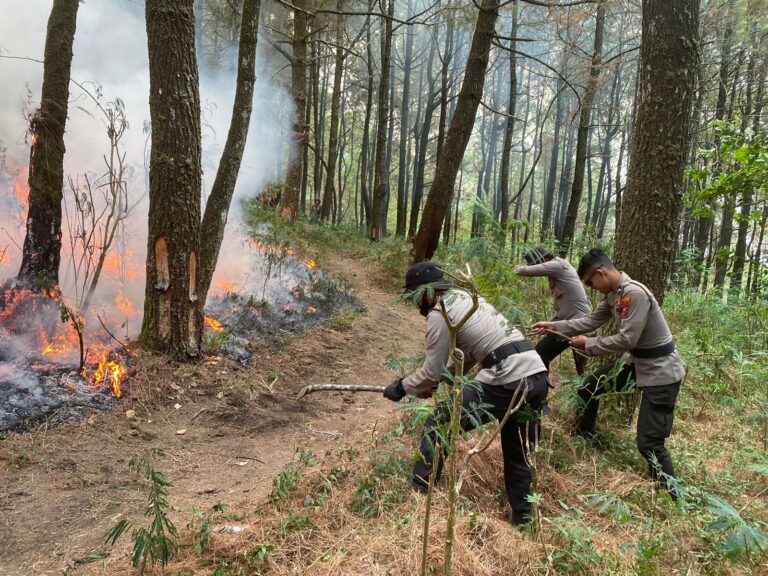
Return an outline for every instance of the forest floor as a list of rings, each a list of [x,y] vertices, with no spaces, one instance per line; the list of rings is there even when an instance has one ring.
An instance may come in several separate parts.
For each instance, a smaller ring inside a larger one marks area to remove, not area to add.
[[[322,264],[327,273],[342,277],[357,293],[367,311],[345,327],[318,326],[285,341],[279,348],[252,341],[252,367],[247,369],[224,357],[210,357],[192,365],[175,364],[160,356],[140,355],[125,386],[125,399],[111,412],[90,414],[83,422],[50,428],[43,426],[25,434],[9,434],[0,444],[0,576],[64,574],[110,574],[126,570],[130,563],[131,538],[124,535],[107,560],[91,563],[78,562],[103,546],[105,535],[122,517],[142,526],[146,495],[141,482],[127,465],[133,456],[145,456],[152,448],[161,448],[166,454],[155,463],[172,485],[169,497],[174,522],[182,528],[192,519],[194,510],[208,510],[219,501],[234,510],[252,510],[267,499],[275,475],[304,447],[320,458],[327,452],[353,446],[387,429],[396,418],[392,404],[376,394],[317,393],[297,402],[296,396],[303,386],[314,383],[341,383],[385,385],[396,376],[384,366],[393,342],[398,344],[401,354],[417,354],[423,347],[423,326],[415,309],[396,302],[397,296],[376,286],[364,261],[331,256]]]

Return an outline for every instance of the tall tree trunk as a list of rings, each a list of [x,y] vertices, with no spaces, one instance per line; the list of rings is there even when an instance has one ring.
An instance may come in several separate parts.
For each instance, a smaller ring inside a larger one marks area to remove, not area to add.
[[[481,0],[479,12],[466,67],[465,74],[454,115],[446,137],[445,148],[436,169],[435,176],[426,203],[421,225],[414,243],[414,262],[431,258],[438,246],[443,221],[455,182],[474,124],[475,116],[482,96],[491,43],[499,9],[499,0]]]
[[[240,168],[249,129],[256,76],[255,69],[259,16],[261,0],[245,0],[243,6],[239,48],[237,81],[231,121],[227,139],[210,195],[207,201],[201,227],[201,236],[206,241],[200,245],[200,275],[198,292],[201,298],[201,307],[204,305],[217,262],[231,202]],[[297,160],[300,166],[300,155]]]
[[[577,217],[583,191],[585,170],[587,158],[587,144],[590,133],[591,114],[597,88],[601,66],[603,37],[605,20],[606,4],[605,0],[598,0],[596,16],[593,53],[589,77],[584,95],[581,101],[580,117],[576,147],[576,156],[573,182],[562,234],[560,248],[561,256],[565,256],[569,251],[574,236]]]
[[[568,135],[565,149],[563,154],[557,200],[557,209],[555,215],[555,234],[558,239],[561,238],[569,194],[572,183],[571,174],[576,133],[576,129],[572,126],[568,130]]]
[[[361,211],[364,215],[364,222],[366,231],[370,225],[372,204],[369,191],[368,180],[368,174],[370,139],[370,127],[373,104],[373,69],[370,26],[370,15],[366,15],[366,32],[367,38],[366,47],[367,57],[366,61],[367,69],[367,97],[362,141],[360,155],[360,175],[359,175],[361,191]],[[369,12],[373,6],[369,5]]]
[[[662,303],[671,260],[673,238],[681,204],[683,176],[688,151],[692,101],[695,83],[699,44],[698,35],[699,0],[649,0],[643,3],[643,15],[640,84],[643,88],[640,93],[636,130],[632,145],[622,220],[618,231],[615,258],[616,264],[631,276],[642,280],[654,293],[658,301]]]
[[[412,239],[416,236],[419,215],[422,201],[425,175],[427,150],[433,113],[438,104],[434,99],[434,89],[435,79],[432,72],[436,47],[435,41],[431,43],[427,67],[428,87],[426,91],[424,117],[418,130],[417,151],[414,167],[415,174],[414,179],[413,197],[410,211],[408,236]]]
[[[64,172],[63,163],[65,151],[64,136],[68,107],[70,73],[73,54],[72,47],[74,39],[79,0],[54,0],[49,17],[45,44],[43,80],[40,107],[31,119],[29,130],[32,137],[30,153],[28,213],[21,265],[16,279],[19,283],[40,290],[46,290],[58,285],[61,247],[62,193]]]
[[[546,187],[544,193],[542,218],[540,234],[540,239],[544,241],[549,233],[552,222],[552,214],[554,205],[555,187],[559,157],[560,134],[562,122],[564,97],[563,92],[564,82],[559,78],[556,85],[557,96],[552,145],[549,170],[546,182]]]
[[[449,15],[447,21],[445,43],[445,48],[441,57],[442,63],[441,70],[440,113],[438,126],[437,145],[435,160],[436,164],[438,163],[444,146],[445,136],[448,119],[448,108],[449,92],[451,88],[451,84],[449,80],[449,69],[453,58],[454,48],[454,39],[455,19]],[[450,236],[452,216],[452,203],[449,199],[443,226],[443,239],[446,244]]]
[[[618,230],[621,224],[622,218],[623,195],[624,189],[621,182],[621,172],[623,167],[625,144],[625,140],[628,130],[626,129],[621,132],[621,139],[619,149],[619,156],[616,169],[615,184],[616,195],[615,208],[615,216],[614,214],[616,230]],[[602,238],[602,233],[600,235]]]
[[[313,95],[314,84],[311,80],[307,84],[307,93],[305,97],[304,124],[306,128],[305,141],[302,147],[302,173],[300,199],[300,209],[302,213],[306,213],[307,201],[307,196],[309,177],[309,133],[310,127],[312,108],[311,104]],[[310,64],[310,78],[312,73],[312,67]]]
[[[345,53],[343,44],[344,36],[344,18],[341,13],[343,9],[343,0],[338,0],[337,4],[336,41],[336,51],[333,90],[331,104],[330,129],[328,143],[328,152],[327,171],[321,210],[321,220],[327,223],[331,219],[333,204],[335,200],[335,184],[334,184],[336,165],[338,154],[338,134],[340,101]]]
[[[395,83],[391,81],[393,73],[393,67],[390,65],[390,86],[388,102],[389,103],[388,120],[388,130],[386,143],[385,166],[384,172],[385,176],[385,193],[381,211],[380,224],[380,237],[388,236],[388,217],[390,201],[391,183],[390,179],[392,154],[394,138],[394,119],[392,103],[395,97]],[[390,63],[391,65],[391,48],[390,50]]]
[[[292,45],[293,49],[291,65],[291,97],[294,104],[294,120],[289,153],[288,170],[282,202],[282,217],[294,221],[299,212],[299,205],[303,168],[302,161],[307,140],[309,127],[305,122],[305,116],[307,85],[307,17],[304,11],[306,6],[306,0],[294,0],[293,29]]]
[[[368,235],[371,240],[378,241],[382,234],[381,219],[387,215],[383,212],[385,198],[387,191],[388,174],[386,168],[386,156],[387,134],[389,115],[389,91],[392,37],[392,18],[394,11],[394,0],[389,0],[387,7],[387,16],[384,20],[381,43],[381,77],[379,87],[377,131],[376,148],[374,166],[375,173],[374,178],[374,193],[371,222]]]
[[[399,162],[398,173],[397,201],[396,222],[396,235],[403,237],[406,232],[406,177],[408,173],[407,164],[408,132],[410,101],[410,82],[414,35],[412,25],[407,23],[405,33],[405,43],[404,72],[400,118]],[[407,1],[407,14],[410,19],[413,14],[413,5],[412,0]]]
[[[715,119],[720,121],[725,117],[727,94],[727,81],[729,73],[730,55],[732,46],[733,28],[728,15],[729,21],[724,31],[721,53],[718,90]],[[707,282],[707,275],[705,257],[714,226],[715,201],[710,199],[700,217],[696,243],[698,268],[702,273],[705,289]],[[719,140],[715,145],[719,149]]]
[[[509,70],[510,77],[509,88],[509,98],[507,106],[507,115],[502,152],[500,182],[501,199],[500,204],[500,223],[502,230],[506,230],[509,218],[510,190],[510,162],[516,110],[517,84],[516,59],[516,41],[518,14],[518,4],[516,0],[513,3],[511,16],[512,20],[510,35]],[[521,167],[521,174],[525,170]],[[523,157],[522,164],[526,161]],[[526,146],[523,141],[522,146]]]
[[[621,60],[617,64],[612,85],[605,139],[604,139],[601,157],[601,166],[598,178],[596,197],[590,225],[597,227],[602,215],[602,211],[608,209],[610,202],[610,195],[604,195],[603,192],[606,185],[610,190],[611,176],[611,145],[615,136],[619,132],[621,117],[620,109],[621,81]]]
[[[201,166],[201,116],[198,72],[195,49],[193,0],[146,0],[146,12],[150,81],[150,113],[152,125],[151,142],[148,242],[146,270],[146,282],[142,340],[154,349],[167,352],[180,359],[199,354],[202,331],[202,302],[205,298],[198,285],[199,273]]]

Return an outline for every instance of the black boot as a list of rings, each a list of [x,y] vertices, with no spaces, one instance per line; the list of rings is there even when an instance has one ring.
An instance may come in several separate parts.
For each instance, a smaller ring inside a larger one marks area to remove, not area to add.
[[[518,526],[520,527],[528,525],[532,520],[531,511],[517,511],[513,510],[507,514],[507,520],[514,526]]]

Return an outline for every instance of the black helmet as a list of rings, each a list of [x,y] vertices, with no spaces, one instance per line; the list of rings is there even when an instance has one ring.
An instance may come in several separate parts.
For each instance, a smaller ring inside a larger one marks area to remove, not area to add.
[[[532,265],[539,264],[545,261],[545,260],[555,258],[544,245],[540,245],[527,251],[524,255],[524,257],[528,265]]]
[[[410,292],[425,284],[432,284],[435,289],[446,290],[452,287],[451,281],[445,278],[440,264],[432,261],[422,261],[411,266],[405,276],[405,281],[404,292]]]

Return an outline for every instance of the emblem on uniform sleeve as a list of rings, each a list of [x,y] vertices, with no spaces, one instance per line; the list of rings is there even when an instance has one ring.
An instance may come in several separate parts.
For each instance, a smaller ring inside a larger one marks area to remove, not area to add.
[[[629,308],[632,300],[630,296],[623,296],[617,303],[617,308],[619,315],[620,319],[626,319],[629,314]]]

